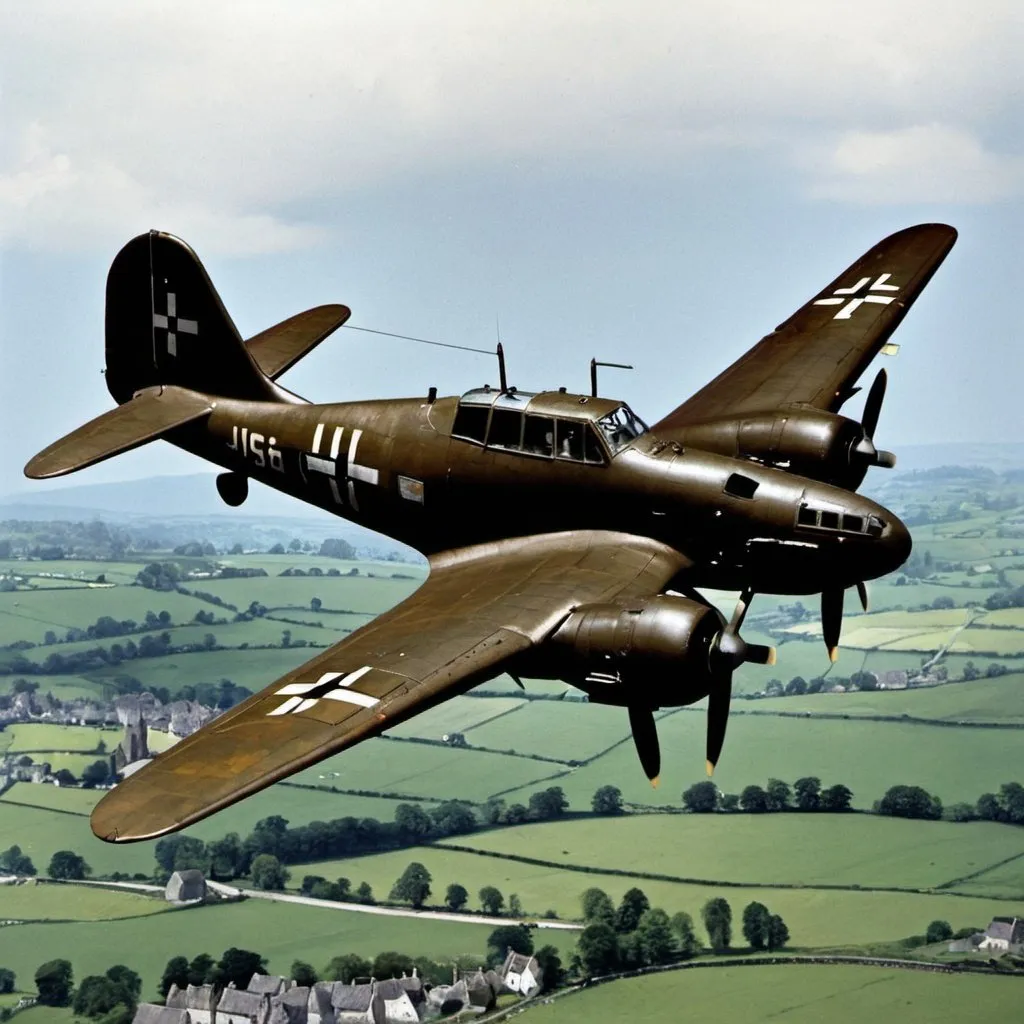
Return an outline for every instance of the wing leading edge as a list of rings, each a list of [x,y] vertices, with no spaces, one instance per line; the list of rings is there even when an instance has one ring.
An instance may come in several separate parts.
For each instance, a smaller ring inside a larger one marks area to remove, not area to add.
[[[98,837],[115,843],[153,839],[191,824],[302,769],[376,734],[495,675],[510,657],[545,639],[579,604],[658,593],[669,580],[689,564],[683,555],[655,541],[621,533],[582,531],[502,541],[443,553],[431,558],[431,573],[424,585],[402,603],[170,749],[116,786],[94,809],[90,825]]]
[[[922,224],[899,231],[878,243],[825,288],[721,374],[651,428],[656,433],[724,417],[800,405],[835,412],[852,393],[854,384],[891,335],[957,240],[957,230],[945,224]]]

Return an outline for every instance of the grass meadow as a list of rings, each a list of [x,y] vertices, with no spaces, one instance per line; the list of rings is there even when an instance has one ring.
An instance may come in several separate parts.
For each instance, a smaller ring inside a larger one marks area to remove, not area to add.
[[[658,1024],[671,1019],[686,1019],[712,1021],[742,1021],[746,1024],[783,1020],[790,1024],[862,1024],[867,1021],[898,1021],[902,1024],[958,1024],[981,1020],[1013,1020],[1020,1009],[1021,979],[964,975],[947,975],[874,967],[793,964],[773,966],[726,966],[718,968],[678,970],[618,981],[575,993],[528,1010],[527,1024],[602,1024],[627,1020],[635,1024]]]

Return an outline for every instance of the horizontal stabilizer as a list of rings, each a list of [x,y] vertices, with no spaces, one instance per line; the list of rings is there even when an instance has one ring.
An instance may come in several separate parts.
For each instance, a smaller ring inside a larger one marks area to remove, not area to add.
[[[272,379],[276,379],[338,328],[345,323],[351,314],[350,309],[344,305],[334,304],[315,307],[295,315],[247,340],[246,346],[251,356],[264,374]]]
[[[92,420],[49,446],[29,461],[24,470],[26,477],[41,479],[64,475],[84,468],[153,440],[173,429],[208,415],[215,408],[215,402],[208,396],[176,386],[157,386],[142,390],[130,401]]]

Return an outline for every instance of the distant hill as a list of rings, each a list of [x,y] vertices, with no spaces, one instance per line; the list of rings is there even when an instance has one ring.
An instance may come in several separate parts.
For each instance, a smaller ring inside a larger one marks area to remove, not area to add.
[[[399,552],[413,558],[413,552],[404,545],[255,482],[250,483],[250,496],[241,508],[230,508],[218,497],[213,472],[186,475],[162,476],[112,483],[75,485],[32,492],[31,487],[0,498],[0,520],[12,519],[36,521],[58,520],[83,521],[97,520],[126,525],[175,544],[194,539],[209,540],[219,547],[239,542],[246,546],[269,545],[294,539],[317,541],[329,536],[344,538],[363,553]]]
[[[893,446],[897,459],[896,473],[911,472],[932,469],[942,466],[979,466],[999,472],[1024,468],[1024,442],[983,443],[962,442],[964,443]]]

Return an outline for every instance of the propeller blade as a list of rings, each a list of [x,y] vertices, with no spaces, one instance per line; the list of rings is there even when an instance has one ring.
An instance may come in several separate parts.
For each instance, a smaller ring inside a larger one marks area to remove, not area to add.
[[[823,634],[824,641],[831,661],[835,662],[838,656],[838,650],[841,632],[844,595],[844,589],[822,591],[821,611]]]
[[[867,587],[865,581],[859,581],[857,584],[857,590],[863,611],[868,613],[869,609],[869,597]]]
[[[724,743],[730,707],[732,674],[730,672],[723,675],[717,685],[712,688],[709,694],[706,751],[707,761],[706,765],[708,777],[712,775],[721,754]]]
[[[630,725],[637,752],[644,772],[656,788],[660,773],[660,750],[653,710],[649,707],[630,705],[628,709]]]
[[[883,367],[875,377],[865,403],[862,425],[867,437],[873,439],[877,425],[881,408],[885,395],[887,384],[887,372]]]

